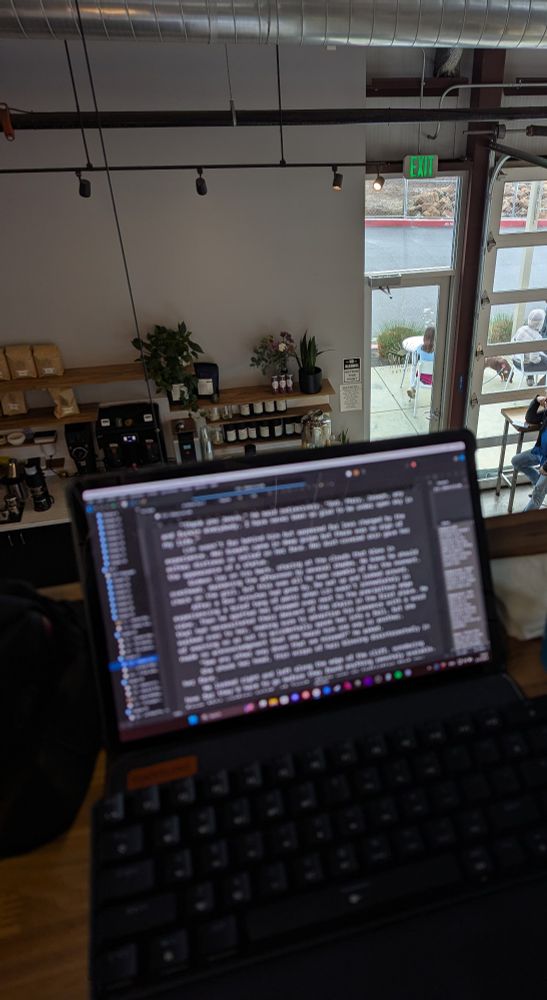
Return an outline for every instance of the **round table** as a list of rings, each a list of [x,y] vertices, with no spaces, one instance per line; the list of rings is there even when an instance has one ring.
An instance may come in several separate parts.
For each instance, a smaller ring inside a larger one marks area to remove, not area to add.
[[[423,336],[411,336],[402,341],[402,348],[406,353],[402,376],[401,383],[401,387],[403,384],[406,372],[409,362],[414,366],[416,362],[416,358],[415,356],[418,349],[423,343]]]

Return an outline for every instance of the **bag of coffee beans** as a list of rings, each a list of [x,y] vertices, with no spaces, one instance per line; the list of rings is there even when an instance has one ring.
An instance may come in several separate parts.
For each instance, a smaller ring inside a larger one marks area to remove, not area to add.
[[[0,347],[0,380],[10,380],[11,377],[8,364],[5,355],[4,347]]]
[[[12,379],[33,378],[37,378],[37,373],[32,354],[31,345],[5,345],[5,352],[9,367]]]
[[[55,404],[54,413],[55,417],[60,418],[79,413],[79,407],[75,397],[74,392],[71,388],[65,388],[59,389],[49,388],[49,392]]]
[[[37,344],[32,346],[32,351],[38,377],[57,376],[64,374],[64,367],[61,355],[58,348],[55,344],[45,343],[43,344]]]
[[[20,391],[12,391],[0,394],[1,407],[3,415],[7,417],[14,416],[27,413],[27,408],[24,393]]]

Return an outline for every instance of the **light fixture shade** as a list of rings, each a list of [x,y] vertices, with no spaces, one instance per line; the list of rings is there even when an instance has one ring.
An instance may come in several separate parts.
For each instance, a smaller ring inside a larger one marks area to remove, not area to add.
[[[83,178],[78,175],[79,183],[79,193],[80,197],[85,198],[91,198],[91,183],[88,178]]]
[[[376,191],[381,191],[384,185],[385,181],[384,177],[378,173],[373,183],[373,189]]]
[[[333,178],[332,189],[336,191],[341,191],[343,182],[343,175],[339,172],[335,172]]]
[[[196,190],[198,195],[203,196],[207,195],[207,186],[205,178],[201,175],[203,174],[202,168],[198,168],[198,176],[196,179]]]

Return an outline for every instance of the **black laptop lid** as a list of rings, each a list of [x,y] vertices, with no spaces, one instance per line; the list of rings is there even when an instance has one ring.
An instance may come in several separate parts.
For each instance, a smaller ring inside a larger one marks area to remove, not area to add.
[[[474,466],[474,441],[466,431],[391,442],[277,454],[269,457],[155,470],[143,476],[129,473],[85,479],[76,485],[72,506],[84,552],[84,570],[97,658],[108,717],[119,742],[124,745],[237,719],[310,708],[317,702],[399,691],[426,678],[445,681],[452,675],[488,669],[495,660],[490,586]]]

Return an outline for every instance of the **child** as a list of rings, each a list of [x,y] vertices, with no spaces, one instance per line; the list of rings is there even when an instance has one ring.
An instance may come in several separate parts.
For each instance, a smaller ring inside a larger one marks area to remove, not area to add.
[[[417,361],[421,361],[434,362],[434,353],[433,349],[434,345],[435,329],[433,326],[428,326],[425,331],[422,346],[417,349],[416,354]],[[415,387],[417,379],[416,367],[413,367],[411,373],[411,380],[410,387],[407,391],[408,396],[412,399],[415,397]],[[432,382],[432,374],[420,373],[420,380],[421,384],[431,386]]]

